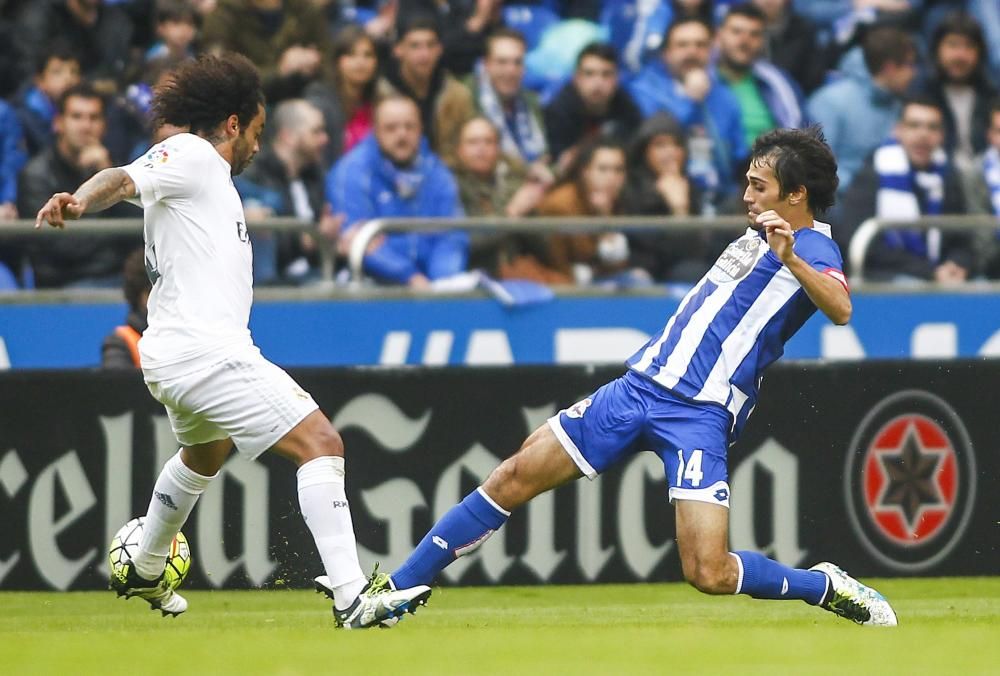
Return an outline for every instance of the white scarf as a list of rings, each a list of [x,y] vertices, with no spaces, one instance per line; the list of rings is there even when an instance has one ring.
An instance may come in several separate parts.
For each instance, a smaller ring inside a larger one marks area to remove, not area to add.
[[[523,95],[517,96],[514,101],[514,124],[517,130],[517,137],[512,133],[509,127],[503,106],[491,84],[483,63],[479,62],[476,66],[476,77],[478,92],[478,102],[483,113],[495,126],[501,134],[501,149],[504,154],[521,159],[529,164],[547,153],[547,142],[539,121],[531,112]]]

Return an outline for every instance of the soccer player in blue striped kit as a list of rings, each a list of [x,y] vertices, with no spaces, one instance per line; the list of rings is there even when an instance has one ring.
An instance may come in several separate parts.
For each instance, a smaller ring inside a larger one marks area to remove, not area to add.
[[[814,219],[832,206],[837,185],[836,161],[818,128],[804,130],[780,129],[759,137],[752,150],[744,201],[750,223],[746,233],[730,244],[707,274],[692,288],[662,330],[627,361],[628,372],[547,421],[480,486],[439,520],[387,583],[402,589],[428,583],[457,557],[472,552],[505,523],[511,511],[541,493],[584,476],[592,479],[614,463],[648,449],[660,455],[676,513],[676,534],[684,576],[697,589],[708,594],[743,594],[762,599],[799,599],[864,625],[895,626],[897,616],[883,597],[830,563],[820,563],[807,570],[791,568],[752,551],[728,551],[729,495],[726,448],[736,440],[756,403],[763,370],[782,355],[785,344],[818,308],[838,326],[849,322],[852,308],[840,251],[831,237],[830,226]]]

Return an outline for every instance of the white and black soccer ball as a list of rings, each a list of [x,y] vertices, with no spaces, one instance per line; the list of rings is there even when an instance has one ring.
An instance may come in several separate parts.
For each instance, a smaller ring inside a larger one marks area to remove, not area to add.
[[[114,536],[109,547],[109,560],[111,575],[124,581],[127,574],[127,564],[138,551],[143,529],[144,517],[137,517],[126,523]],[[187,576],[191,563],[191,551],[187,540],[183,533],[178,532],[171,545],[167,559],[164,579],[172,589],[178,588]]]

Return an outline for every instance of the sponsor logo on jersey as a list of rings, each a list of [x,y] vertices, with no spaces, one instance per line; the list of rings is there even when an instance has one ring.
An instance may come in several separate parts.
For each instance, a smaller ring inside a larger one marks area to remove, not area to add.
[[[716,284],[720,284],[736,282],[747,276],[758,260],[761,246],[766,246],[761,238],[755,234],[748,234],[733,242],[725,249],[708,273],[709,279]]]
[[[910,572],[926,570],[945,558],[959,541],[967,528],[975,496],[975,455],[968,433],[957,413],[943,400],[927,392],[911,390],[894,394],[876,405],[861,423],[848,450],[845,475],[845,497],[851,522],[861,542],[874,557],[893,569]]]
[[[247,227],[244,221],[236,221],[238,239],[242,242],[249,242],[249,237]]]

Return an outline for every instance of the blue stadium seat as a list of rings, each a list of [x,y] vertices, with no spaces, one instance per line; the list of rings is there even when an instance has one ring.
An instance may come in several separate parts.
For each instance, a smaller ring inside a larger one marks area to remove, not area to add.
[[[376,17],[377,13],[375,10],[355,7],[347,7],[342,10],[342,20],[363,26]]]
[[[508,27],[520,31],[525,37],[529,51],[535,48],[539,43],[543,34],[547,29],[561,20],[559,15],[549,7],[530,5],[515,5],[506,5],[503,10],[503,22]]]
[[[588,43],[607,40],[606,31],[597,24],[579,19],[557,21],[547,29],[539,45],[528,53],[525,60],[525,71],[524,86],[538,93],[546,98],[550,98],[564,81],[571,77],[578,54]]]

